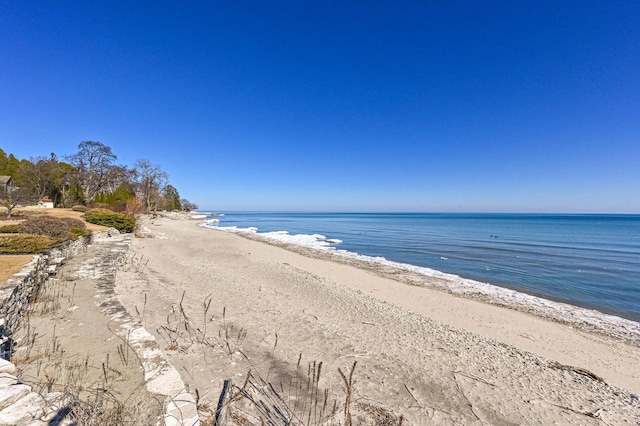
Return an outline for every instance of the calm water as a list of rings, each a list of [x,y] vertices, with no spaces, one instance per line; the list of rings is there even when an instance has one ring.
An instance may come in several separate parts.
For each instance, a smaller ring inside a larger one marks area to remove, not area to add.
[[[327,213],[229,213],[220,219],[220,226],[256,227],[262,232],[287,230],[292,234],[321,234],[329,238],[344,241],[335,248],[372,256],[380,256],[389,260],[426,267],[552,299],[614,314],[636,321],[640,321],[640,215],[539,215],[517,214],[419,214],[395,213],[391,214]]]

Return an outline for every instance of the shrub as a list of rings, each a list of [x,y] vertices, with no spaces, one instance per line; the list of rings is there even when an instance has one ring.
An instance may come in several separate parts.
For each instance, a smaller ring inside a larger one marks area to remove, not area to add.
[[[9,224],[11,225],[6,225],[0,226],[0,233],[18,233],[18,224]]]
[[[33,216],[18,225],[18,231],[21,233],[47,236],[58,239],[68,239],[70,235],[70,226],[62,220],[51,216]]]
[[[74,228],[86,229],[86,225],[84,221],[80,219],[76,218],[68,217],[64,217],[60,219],[68,224],[70,228],[76,227]]]
[[[86,229],[75,227],[71,227],[70,230],[70,237],[73,241],[74,240],[81,236],[87,236],[91,234],[91,232],[86,230]]]
[[[119,232],[132,232],[135,225],[135,219],[122,213],[115,212],[104,209],[91,209],[85,213],[84,218],[87,222],[104,226],[116,228]]]
[[[18,235],[0,235],[0,253],[5,254],[32,254],[44,252],[59,244],[61,240],[41,235],[16,234]]]
[[[84,212],[83,213],[89,210],[89,208],[85,206],[81,205],[75,205],[70,208],[74,211],[80,212]]]

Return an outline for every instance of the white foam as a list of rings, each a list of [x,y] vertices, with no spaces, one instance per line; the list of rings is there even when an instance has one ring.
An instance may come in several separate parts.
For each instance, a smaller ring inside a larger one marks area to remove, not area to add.
[[[199,226],[236,233],[254,234],[267,239],[324,251],[332,250],[336,254],[343,257],[394,268],[411,272],[430,278],[434,278],[438,280],[427,280],[424,285],[437,288],[460,296],[483,300],[487,302],[510,307],[515,309],[580,327],[601,332],[624,339],[640,342],[640,323],[597,311],[560,302],[556,302],[506,288],[465,278],[425,267],[391,261],[383,257],[368,256],[345,250],[335,250],[335,246],[343,241],[335,239],[328,239],[323,235],[315,234],[311,235],[305,234],[290,235],[288,231],[278,231],[259,233],[256,227],[240,228],[234,226],[220,227],[209,221],[206,221]]]
[[[215,226],[218,220],[214,219],[205,221],[201,226],[235,233],[256,234],[264,238],[290,244],[321,250],[334,250],[336,245],[343,241],[335,239],[327,239],[326,236],[318,234],[296,234],[292,235],[287,231],[275,231],[258,233],[258,228],[254,227],[244,228],[239,228],[236,226]]]
[[[484,300],[494,304],[502,305],[543,317],[574,325],[579,327],[601,332],[624,339],[640,342],[640,323],[590,309],[583,308],[565,303],[553,301],[513,290],[439,271],[424,267],[391,261],[381,257],[374,257],[362,255],[355,253],[342,250],[335,252],[343,256],[413,272],[428,277],[438,278],[437,282],[430,279],[428,285],[458,295],[465,297]]]

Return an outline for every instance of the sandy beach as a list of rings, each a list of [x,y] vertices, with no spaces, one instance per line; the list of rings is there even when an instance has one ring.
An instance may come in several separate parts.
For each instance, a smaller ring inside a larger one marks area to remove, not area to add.
[[[241,387],[250,369],[255,383],[271,383],[283,398],[282,404],[295,406],[300,398],[292,397],[299,381],[322,362],[322,372],[314,381],[339,408],[332,421],[341,422],[352,416],[354,424],[404,424],[634,424],[640,423],[640,348],[632,342],[545,319],[541,317],[428,288],[408,284],[401,271],[376,271],[309,250],[292,250],[252,238],[199,227],[196,220],[163,218],[143,219],[143,236],[134,240],[127,257],[132,267],[117,273],[116,292],[121,302],[154,336],[204,411],[216,406],[225,379]],[[246,402],[234,415],[250,422],[258,418]],[[356,361],[351,390],[346,384]],[[351,412],[344,411],[345,401],[349,401]],[[319,419],[317,408],[312,419]]]

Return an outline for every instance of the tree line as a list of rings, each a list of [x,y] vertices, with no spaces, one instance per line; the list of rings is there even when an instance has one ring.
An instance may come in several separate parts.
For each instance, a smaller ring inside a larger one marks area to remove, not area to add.
[[[0,203],[8,209],[9,216],[14,206],[35,204],[47,197],[58,207],[71,207],[77,205],[108,208],[118,211],[125,211],[131,214],[161,210],[193,210],[198,208],[196,204],[180,197],[178,190],[170,184],[168,174],[159,166],[146,159],[138,159],[131,168],[116,163],[117,157],[109,146],[97,141],[83,141],[78,146],[77,152],[65,156],[62,162],[54,152],[47,156],[33,157],[29,159],[19,159],[0,148],[0,176],[11,176],[12,185],[3,185],[0,189]]]

